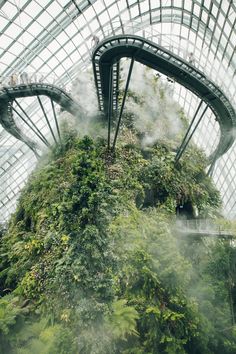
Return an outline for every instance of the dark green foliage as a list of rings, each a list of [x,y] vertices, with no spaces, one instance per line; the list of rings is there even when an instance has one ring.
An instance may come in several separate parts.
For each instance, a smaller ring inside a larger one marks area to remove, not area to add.
[[[209,208],[216,208],[219,204],[219,196],[214,189],[210,180],[205,174],[204,169],[207,163],[205,157],[200,151],[193,147],[184,154],[177,167],[174,164],[174,159],[175,155],[168,151],[167,147],[158,147],[154,148],[150,159],[150,163],[141,170],[140,176],[143,182],[146,183],[146,196],[145,205],[150,206],[150,205],[154,206],[158,203],[164,203],[168,198],[172,198],[178,204],[183,204],[190,201],[193,204],[197,206],[201,214],[207,213]]]
[[[163,144],[149,149],[140,149],[137,144],[131,144],[123,131],[123,139],[117,148],[116,155],[108,155],[103,141],[94,141],[87,137],[78,140],[75,133],[66,132],[62,146],[55,149],[45,163],[35,171],[20,198],[18,207],[1,239],[0,287],[0,352],[7,353],[61,354],[120,353],[192,353],[200,354],[217,353],[233,353],[235,349],[235,335],[230,320],[229,282],[233,290],[232,270],[235,265],[234,250],[229,244],[213,243],[211,250],[202,252],[202,243],[197,245],[182,243],[175,236],[171,226],[176,206],[180,201],[195,204],[203,215],[219,205],[219,195],[203,170],[207,164],[202,154],[194,148],[190,149],[176,168],[172,150]]]

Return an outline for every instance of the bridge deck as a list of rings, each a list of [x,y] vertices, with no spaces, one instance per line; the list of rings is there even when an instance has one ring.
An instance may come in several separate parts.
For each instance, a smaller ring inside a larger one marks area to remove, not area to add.
[[[49,97],[53,101],[60,105],[63,110],[67,111],[73,115],[78,115],[82,110],[78,103],[75,102],[69,94],[62,89],[50,84],[40,83],[33,83],[29,84],[22,84],[14,86],[8,87],[3,87],[0,91],[0,122],[3,127],[6,130],[17,139],[22,141],[30,147],[38,157],[37,148],[37,144],[30,138],[24,134],[21,130],[19,126],[15,123],[13,113],[13,102],[18,98],[27,97],[31,97],[33,96],[38,97],[42,95]],[[37,127],[30,127],[35,132],[37,129]],[[51,134],[55,137],[53,130]],[[39,102],[41,105],[41,101],[39,98]],[[50,130],[51,128],[50,124],[49,126]],[[36,132],[37,136],[39,134]]]
[[[137,61],[154,69],[172,78],[201,98],[213,111],[219,123],[221,131],[221,136],[218,146],[208,160],[212,161],[226,152],[232,145],[234,141],[233,131],[236,126],[236,117],[235,110],[226,96],[219,87],[218,87],[200,71],[191,64],[162,47],[150,41],[138,36],[132,35],[118,35],[104,40],[98,44],[93,53],[92,60],[99,104],[100,109],[107,115],[109,106],[109,101],[116,102],[117,97],[114,97],[114,89],[113,84],[114,80],[111,76],[113,65],[118,63],[121,58],[126,57],[132,58]]]
[[[176,221],[176,225],[175,226],[177,231],[180,235],[187,236],[205,237],[222,238],[235,238],[236,236],[234,232],[230,229],[228,229],[223,225],[217,224],[214,220],[208,219],[192,219],[180,220],[180,219]]]

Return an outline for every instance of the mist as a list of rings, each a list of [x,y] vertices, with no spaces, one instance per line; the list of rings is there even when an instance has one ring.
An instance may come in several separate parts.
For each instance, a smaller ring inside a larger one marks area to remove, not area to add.
[[[230,308],[229,286],[234,287],[233,267],[234,251],[227,242],[216,241],[208,246],[204,240],[195,241],[180,238],[174,225],[177,202],[185,199],[201,206],[199,210],[203,213],[218,206],[218,194],[211,182],[205,175],[202,154],[196,149],[189,150],[188,155],[179,169],[174,167],[171,147],[162,149],[162,141],[170,141],[173,146],[182,129],[179,106],[172,100],[171,85],[152,71],[139,64],[135,64],[126,106],[127,117],[132,116],[133,130],[124,122],[117,140],[121,142],[113,159],[108,163],[104,157],[107,146],[96,138],[107,135],[107,129],[103,125],[98,107],[92,72],[80,73],[71,88],[73,97],[83,108],[74,119],[67,111],[60,114],[61,125],[66,124],[69,132],[65,149],[49,156],[42,169],[37,169],[20,197],[18,207],[1,239],[0,288],[1,293],[0,304],[0,349],[11,354],[19,345],[21,353],[47,354],[52,353],[80,354],[157,353],[206,354],[212,352],[233,353],[236,341]],[[133,145],[122,143],[122,130],[133,139]],[[121,80],[122,89],[127,73],[127,61],[124,61]],[[142,148],[148,146],[150,154],[146,158]],[[225,332],[231,344],[225,344]],[[149,195],[153,196],[153,200],[147,200]],[[229,259],[229,247],[232,254]]]
[[[181,109],[179,105],[173,100],[171,84],[165,80],[163,76],[157,75],[155,71],[135,62],[129,88],[139,99],[138,103],[129,95],[126,105],[126,109],[135,115],[134,122],[134,126],[138,132],[142,133],[142,146],[151,146],[158,141],[168,139],[175,139],[181,131],[183,126],[180,117],[179,113]],[[123,68],[122,75],[123,89],[125,84],[129,65],[129,61],[123,61]]]
[[[98,137],[105,137],[107,133],[101,118],[102,114],[98,109],[98,103],[96,90],[92,71],[85,72],[80,72],[74,80],[71,87],[70,93],[73,98],[83,109],[74,117],[67,112],[60,113],[59,119],[62,125],[65,123],[70,127],[76,130],[80,136],[88,135],[95,138]]]

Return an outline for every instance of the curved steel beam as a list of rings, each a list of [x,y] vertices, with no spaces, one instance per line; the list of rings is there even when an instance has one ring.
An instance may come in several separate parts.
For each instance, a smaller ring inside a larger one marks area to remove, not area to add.
[[[0,105],[7,101],[12,100],[18,98],[43,95],[48,97],[60,105],[63,109],[67,111],[73,115],[77,115],[79,111],[83,111],[82,110],[81,106],[73,100],[71,96],[62,89],[54,85],[49,84],[31,83],[33,84],[21,85],[23,84],[10,87],[4,88],[0,91]]]
[[[236,127],[236,117],[235,110],[226,96],[221,89],[214,84],[205,74],[186,61],[162,47],[150,41],[138,36],[132,35],[119,35],[105,39],[99,43],[95,49],[92,56],[93,67],[94,71],[95,83],[100,83],[100,89],[97,89],[99,104],[100,109],[107,113],[107,107],[110,88],[109,83],[109,69],[122,58],[125,57],[133,58],[137,61],[172,78],[202,99],[213,111],[220,126],[221,134],[220,140],[218,146],[209,158],[210,162],[225,153],[232,145],[234,141],[234,131]]]
[[[12,106],[13,101],[17,98],[36,96],[43,95],[49,97],[52,103],[54,101],[57,103],[63,108],[63,110],[67,111],[73,115],[78,115],[78,113],[82,111],[82,109],[79,104],[74,101],[70,95],[69,95],[63,90],[53,85],[47,84],[34,83],[32,84],[22,85],[18,85],[1,89],[0,92],[0,122],[3,127],[12,135],[17,139],[22,141],[29,146],[30,149],[33,150],[36,155],[38,155],[37,151],[38,147],[36,143],[26,136],[16,124],[13,117]]]

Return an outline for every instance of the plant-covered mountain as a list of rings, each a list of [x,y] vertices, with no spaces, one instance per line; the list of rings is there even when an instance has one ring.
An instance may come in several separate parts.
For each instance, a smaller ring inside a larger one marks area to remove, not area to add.
[[[101,138],[78,137],[74,130],[65,128],[63,142],[41,163],[30,179],[19,199],[17,210],[12,217],[6,230],[1,230],[0,245],[0,353],[9,354],[157,354],[161,353],[176,354],[232,354],[236,352],[236,330],[234,323],[236,284],[235,274],[236,244],[225,239],[218,240],[183,238],[175,226],[176,213],[181,218],[191,218],[198,213],[200,218],[216,216],[220,201],[219,194],[205,172],[207,163],[204,154],[193,145],[188,148],[177,165],[173,162],[187,120],[168,92],[172,88],[150,71],[135,65],[134,70],[115,154],[108,153],[105,141]],[[79,128],[82,136],[104,131],[102,123],[93,118],[97,106],[88,103],[96,101],[96,94],[86,89],[87,77],[82,84],[83,93],[79,85],[72,88],[78,99],[88,101],[87,117],[81,117]],[[121,77],[121,89],[125,73],[123,69]],[[64,111],[64,119],[69,118]]]
[[[198,208],[201,217],[207,215],[219,206],[219,195],[205,173],[206,161],[202,153],[193,147],[187,151],[178,165],[174,167],[174,154],[167,144],[157,144],[148,148],[142,148],[134,132],[124,128],[115,156],[107,154],[105,142],[87,137],[80,139],[72,132],[65,133],[63,144],[34,173],[21,195],[16,212],[12,217],[8,229],[2,232],[1,240],[0,287],[0,352],[12,354],[70,354],[152,353],[227,354],[236,352],[236,329],[232,320],[235,279],[234,270],[236,254],[234,246],[225,240],[207,242],[182,239],[175,232],[174,221],[177,207],[186,205]],[[192,210],[189,206],[185,211],[191,217]]]

